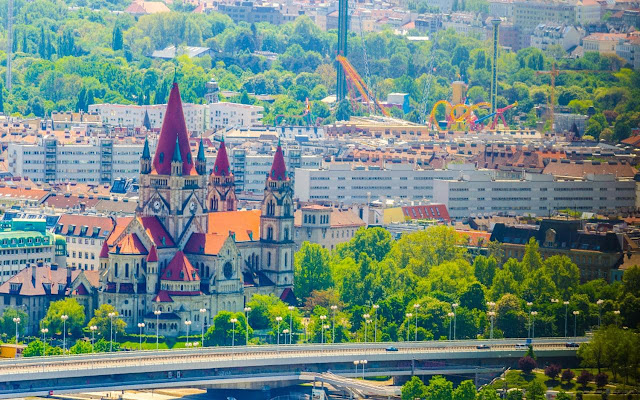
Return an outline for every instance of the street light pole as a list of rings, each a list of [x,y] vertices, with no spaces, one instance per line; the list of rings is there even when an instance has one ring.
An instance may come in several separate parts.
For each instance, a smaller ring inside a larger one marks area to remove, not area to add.
[[[456,310],[459,305],[458,303],[453,303],[452,306],[454,314],[454,321],[453,336],[453,340],[456,340],[456,332],[457,318],[457,314]]]
[[[292,344],[292,337],[293,327],[292,323],[293,311],[295,308],[294,306],[288,306],[289,314],[290,318],[289,337],[289,344]],[[286,341],[286,336],[285,339]]]
[[[601,315],[602,305],[604,302],[604,300],[600,299],[595,303],[598,305],[599,316],[598,317],[598,329],[600,329],[601,325]]]
[[[486,314],[490,317],[491,326],[490,333],[490,339],[493,339],[493,335],[494,319],[496,314],[494,310],[495,304],[495,302],[490,301],[486,303],[490,311]]]
[[[407,339],[406,341],[408,342],[409,341],[410,325],[410,321],[413,316],[413,314],[411,313],[406,313],[407,321],[406,325]]]
[[[160,349],[159,348],[159,316],[160,316],[162,312],[160,310],[156,310],[155,309],[154,314],[156,317],[156,350]]]
[[[574,337],[577,337],[577,317],[580,313],[580,311],[576,310],[577,311],[573,311],[574,319]]]
[[[322,327],[321,325],[321,330],[322,328],[321,337],[321,344],[324,344],[325,342],[324,335],[325,323],[324,323],[327,317],[326,315],[321,315],[320,318]]]
[[[371,315],[367,313],[363,315],[363,316],[365,323],[365,328],[364,343],[367,343],[368,337],[368,333],[367,328],[368,330],[368,324],[370,316]]]
[[[16,347],[18,344],[18,336],[19,338],[18,331],[18,325],[20,324],[21,320],[19,317],[15,317],[14,316],[13,321],[15,324],[15,341]],[[16,351],[16,358],[17,356],[17,349]]]
[[[332,305],[330,308],[332,311],[332,343],[335,343],[335,320],[337,307],[336,305]]]
[[[113,346],[113,317],[117,314],[114,312],[109,312],[108,315],[110,319],[110,352],[112,352]]]
[[[415,312],[415,324],[414,337],[415,335],[414,341],[418,342],[417,341],[417,325],[418,319],[417,321],[418,315],[418,309],[420,308],[420,304],[417,303],[413,305]]]
[[[378,303],[373,305],[374,313],[374,342],[377,342],[377,311],[379,307]]]
[[[139,331],[139,351],[143,350],[142,349],[142,337],[143,329],[145,325],[144,323],[138,323]]]
[[[277,345],[279,348],[280,336],[280,324],[282,320],[282,317],[278,316],[277,318],[276,316],[276,320],[278,324],[277,333]]]
[[[199,311],[201,314],[201,346],[204,347],[204,333],[205,317],[206,319],[205,314],[207,310],[205,308],[201,308]]]
[[[92,353],[95,353],[94,343],[95,339],[95,331],[97,330],[97,326],[93,325],[89,327],[90,328],[92,336],[91,342],[92,346]]]
[[[565,338],[569,337],[568,336],[568,309],[569,301],[564,301],[563,303],[565,306]]]
[[[527,332],[527,338],[530,338],[531,336],[531,308],[533,304],[532,302],[528,302],[526,303],[529,309],[528,321]]]
[[[616,327],[618,327],[619,322],[618,321],[620,313],[620,310],[614,310],[613,312],[615,316]]]
[[[188,347],[189,339],[190,326],[192,323],[192,321],[191,320],[187,320],[186,322],[185,320],[185,324],[187,328],[186,343],[185,345]]]
[[[69,317],[65,314],[61,316],[61,318],[63,321],[63,354],[65,354],[66,350],[66,321]]]
[[[452,325],[453,319],[455,314],[452,312],[448,312],[447,316],[449,317],[449,333],[448,340],[451,340],[452,338]]]
[[[364,381],[365,375],[365,365],[369,362],[366,360],[361,360],[360,362],[362,365],[362,377]]]
[[[355,367],[355,378],[353,379],[357,379],[358,370],[358,366],[360,362],[359,360],[354,360],[353,363]]]
[[[43,354],[41,355],[45,356],[46,354],[46,332],[47,334],[49,330],[46,328],[42,328],[41,331],[43,335]]]
[[[248,345],[248,341],[249,327],[248,313],[251,311],[251,307],[245,307],[244,310],[245,314],[246,326],[246,336],[245,345]]]
[[[237,318],[233,318],[229,321],[232,322],[232,358],[234,355],[235,337],[235,325],[238,321]]]
[[[531,338],[534,339],[535,335],[535,317],[537,316],[538,312],[536,311],[531,311],[531,318],[532,316],[531,323]]]

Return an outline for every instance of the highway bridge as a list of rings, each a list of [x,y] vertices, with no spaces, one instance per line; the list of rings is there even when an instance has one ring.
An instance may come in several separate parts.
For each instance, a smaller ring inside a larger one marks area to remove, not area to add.
[[[439,341],[383,343],[307,344],[298,345],[214,347],[172,350],[123,352],[26,358],[0,361],[0,399],[26,396],[107,390],[185,387],[256,389],[266,386],[290,385],[317,379],[318,374],[328,372],[345,377],[360,377],[364,375],[360,365],[357,374],[354,361],[367,360],[364,376],[393,376],[449,374],[462,375],[478,378],[499,372],[503,367],[511,365],[525,353],[524,339],[500,339],[492,340]],[[540,360],[550,359],[575,358],[577,347],[567,347],[565,339],[553,338],[534,339],[533,348]],[[581,338],[573,341],[579,343],[588,339]]]

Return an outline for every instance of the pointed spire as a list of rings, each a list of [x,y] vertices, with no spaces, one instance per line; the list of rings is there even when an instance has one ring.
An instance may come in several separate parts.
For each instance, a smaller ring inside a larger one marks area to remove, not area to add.
[[[288,180],[286,173],[286,167],[283,153],[281,145],[279,139],[272,166],[270,171],[269,178],[272,180],[284,181]]]
[[[104,259],[108,258],[109,256],[109,247],[107,243],[107,240],[103,240],[103,245],[100,253],[99,258]]]
[[[197,157],[196,161],[206,162],[206,160],[204,150],[204,145],[202,137],[200,139]]]
[[[225,142],[224,143],[224,136],[221,141],[220,146],[217,153],[216,159],[213,170],[213,175],[218,176],[231,176],[232,174],[227,154]]]
[[[143,126],[148,130],[151,130],[151,124],[149,115],[147,110],[145,110],[145,114],[143,122]]]
[[[141,158],[145,160],[149,160],[151,158],[150,155],[150,151],[149,147],[148,138],[145,138],[144,146],[142,156]]]
[[[197,173],[192,159],[190,154],[189,137],[186,127],[178,85],[174,83],[170,93],[165,115],[155,154],[153,161],[153,167],[154,173],[161,175],[171,175],[171,156],[175,153],[176,143],[179,143],[180,158],[183,164],[182,169],[184,175],[196,175]]]
[[[174,162],[182,162],[182,158],[180,150],[180,146],[178,138],[176,138],[176,143],[174,149],[174,153],[171,161]]]
[[[158,257],[157,250],[155,245],[152,245],[151,249],[147,257],[147,262],[158,262]]]

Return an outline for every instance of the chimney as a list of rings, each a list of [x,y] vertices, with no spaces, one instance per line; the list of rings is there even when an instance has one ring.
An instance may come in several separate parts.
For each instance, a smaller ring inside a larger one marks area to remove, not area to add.
[[[66,280],[67,286],[70,286],[71,282],[71,274],[72,270],[71,269],[67,267],[66,270]]]
[[[37,269],[35,265],[33,265],[31,266],[32,278],[32,284],[35,288],[36,282],[36,275]]]

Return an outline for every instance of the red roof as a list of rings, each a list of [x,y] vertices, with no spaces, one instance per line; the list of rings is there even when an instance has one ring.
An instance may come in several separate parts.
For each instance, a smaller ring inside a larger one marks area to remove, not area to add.
[[[76,289],[75,292],[76,295],[88,295],[89,293],[85,287],[84,284],[81,283]]]
[[[191,264],[182,251],[178,251],[163,272],[161,278],[162,280],[179,281],[199,281],[200,278],[196,269]]]
[[[260,222],[261,210],[255,210],[228,211],[224,212],[213,212],[208,214],[208,234],[216,234],[225,237],[232,231],[235,235],[235,242],[256,241],[260,240]]]
[[[223,139],[217,153],[216,159],[212,173],[216,176],[231,176],[232,174],[230,167],[225,144]]]
[[[107,240],[109,246],[113,246],[118,237],[123,233],[126,228],[131,222],[133,219],[133,217],[121,217],[116,219],[116,224]]]
[[[410,206],[405,206],[401,207],[403,212],[404,216],[413,219],[434,219],[438,220],[449,221],[450,217],[447,210],[446,205],[442,204],[432,204],[428,205]]]
[[[107,258],[109,257],[108,252],[109,254],[109,247],[106,239],[103,243],[103,245],[100,253],[99,258]]]
[[[286,175],[286,168],[282,149],[280,144],[278,144],[270,172],[270,179],[275,180],[283,181],[284,180],[288,180],[288,177]]]
[[[189,143],[189,135],[187,131],[178,85],[174,81],[170,94],[162,127],[153,161],[153,173],[163,175],[171,175],[171,162],[177,142],[179,143],[180,153],[183,164],[183,175],[197,175],[192,158]]]
[[[173,302],[172,298],[170,296],[167,291],[163,290],[160,290],[157,295],[153,300],[155,302]]]
[[[133,254],[135,255],[148,254],[147,250],[139,238],[136,233],[130,233],[123,238],[116,246],[117,252],[120,254]]]
[[[146,261],[149,262],[158,262],[158,257],[156,247],[157,246],[153,245],[152,246]]]
[[[169,233],[166,230],[162,223],[154,216],[149,216],[145,217],[139,217],[139,219],[149,237],[154,243],[157,247],[161,248],[166,247],[174,247],[175,244]]]
[[[217,234],[213,234],[193,233],[187,242],[184,249],[185,252],[191,254],[198,254],[217,255],[224,244],[228,236]]]

